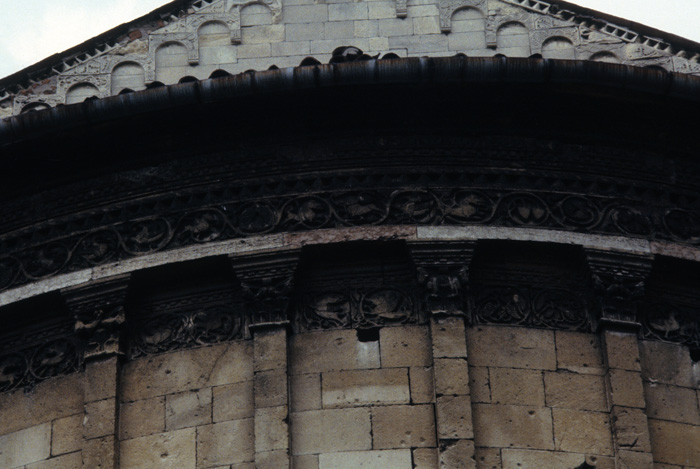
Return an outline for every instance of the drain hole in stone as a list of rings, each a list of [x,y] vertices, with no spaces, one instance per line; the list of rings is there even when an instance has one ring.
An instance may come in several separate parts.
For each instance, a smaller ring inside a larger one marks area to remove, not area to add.
[[[359,329],[357,331],[357,337],[360,342],[375,342],[379,340],[379,334],[380,328],[376,327],[375,328]]]

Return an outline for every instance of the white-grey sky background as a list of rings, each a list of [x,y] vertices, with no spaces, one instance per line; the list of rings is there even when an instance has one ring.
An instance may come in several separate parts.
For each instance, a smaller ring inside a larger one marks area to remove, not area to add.
[[[168,0],[0,0],[0,78],[14,73],[53,54],[67,49],[116,26],[137,18],[168,2]],[[638,22],[700,42],[700,0],[568,0],[574,3]]]

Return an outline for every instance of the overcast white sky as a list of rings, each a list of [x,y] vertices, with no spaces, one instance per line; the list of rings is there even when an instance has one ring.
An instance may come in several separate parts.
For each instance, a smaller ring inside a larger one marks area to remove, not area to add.
[[[67,49],[118,25],[136,18],[168,2],[168,0],[0,0],[0,78],[9,75],[53,54]],[[568,0],[574,3],[635,21],[700,42],[700,0]]]

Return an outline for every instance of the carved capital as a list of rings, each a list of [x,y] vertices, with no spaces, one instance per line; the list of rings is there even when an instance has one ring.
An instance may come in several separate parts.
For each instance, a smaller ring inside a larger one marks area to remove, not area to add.
[[[417,242],[409,244],[411,254],[417,270],[418,282],[422,291],[422,300],[424,308],[433,314],[454,315],[466,315],[466,292],[468,287],[469,273],[469,265],[473,256],[476,242]]]
[[[122,354],[121,339],[124,324],[126,320],[124,307],[130,275],[126,274],[85,285],[63,289],[62,294],[75,319],[75,330],[83,342],[84,354],[85,359],[100,358],[108,356]]]
[[[237,276],[241,283],[243,297],[252,327],[260,327],[288,323],[287,312],[289,306],[294,279],[294,275],[298,264],[300,252],[296,250],[277,253],[269,253],[230,257]]]
[[[636,329],[640,327],[637,310],[638,304],[643,298],[645,294],[646,282],[651,271],[654,256],[648,255],[617,252],[591,249],[585,249],[586,255],[591,274],[592,284],[599,312],[598,328]]]

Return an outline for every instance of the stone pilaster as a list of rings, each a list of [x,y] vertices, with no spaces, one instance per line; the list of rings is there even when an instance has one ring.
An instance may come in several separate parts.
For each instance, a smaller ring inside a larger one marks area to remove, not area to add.
[[[75,319],[75,329],[82,341],[86,370],[85,401],[83,424],[83,446],[82,455],[84,468],[99,468],[106,469],[119,467],[118,417],[119,413],[118,403],[121,345],[121,335],[125,320],[124,307],[129,279],[129,275],[112,278],[82,286],[63,290],[62,294]]]
[[[474,436],[467,356],[465,325],[468,309],[467,305],[468,269],[474,251],[475,243],[455,242],[439,243],[410,243],[410,249],[417,271],[424,307],[431,315],[430,327],[431,331],[437,431],[439,451],[439,465],[440,469],[474,468]]]
[[[645,285],[651,270],[653,258],[649,256],[593,250],[587,250],[586,253],[593,280],[593,285],[599,307],[598,328],[601,338],[606,368],[605,378],[610,412],[617,469],[650,469],[654,468],[646,411],[646,404],[642,382],[638,341],[639,327],[637,305],[644,295]]]
[[[249,328],[253,337],[254,363],[255,467],[259,469],[277,469],[290,467],[288,365],[287,329],[289,324],[287,315],[295,272],[299,257],[298,250],[283,253],[267,254],[231,258],[242,287],[244,299],[250,322]]]

